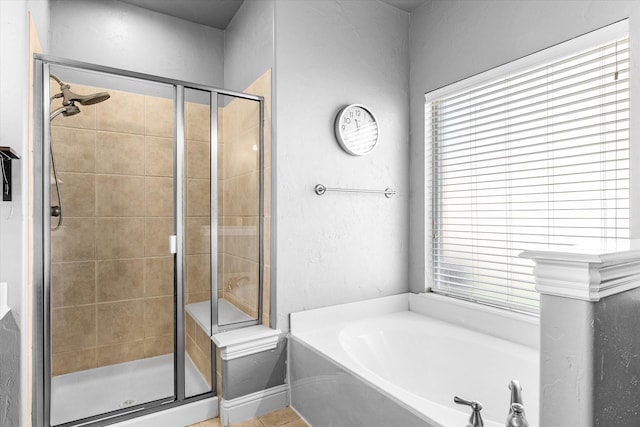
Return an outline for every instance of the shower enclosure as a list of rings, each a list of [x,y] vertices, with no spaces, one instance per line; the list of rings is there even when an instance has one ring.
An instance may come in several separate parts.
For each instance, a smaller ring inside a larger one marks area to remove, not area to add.
[[[210,337],[213,332],[262,323],[262,291],[264,255],[264,177],[263,132],[264,102],[263,97],[42,56],[36,58],[39,127],[35,143],[34,246],[39,264],[34,267],[37,335],[33,353],[37,355],[34,399],[38,426],[102,425],[216,396],[215,349]]]

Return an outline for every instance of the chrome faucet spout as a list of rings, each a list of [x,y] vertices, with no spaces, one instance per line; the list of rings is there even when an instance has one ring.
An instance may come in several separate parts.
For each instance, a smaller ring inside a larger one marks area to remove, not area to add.
[[[510,385],[509,383],[509,388],[511,392],[511,398],[510,405],[517,403],[522,405],[523,404],[522,395],[522,389],[518,380],[511,380]]]
[[[506,423],[506,427],[528,427],[529,425],[525,417],[522,395],[522,389],[518,380],[511,380],[509,387],[511,394],[509,412]]]

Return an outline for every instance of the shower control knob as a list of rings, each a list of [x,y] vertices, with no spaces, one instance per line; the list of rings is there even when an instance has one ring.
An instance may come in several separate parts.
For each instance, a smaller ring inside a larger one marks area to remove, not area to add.
[[[53,217],[59,217],[61,213],[61,207],[59,206],[51,206],[50,211],[50,215]]]

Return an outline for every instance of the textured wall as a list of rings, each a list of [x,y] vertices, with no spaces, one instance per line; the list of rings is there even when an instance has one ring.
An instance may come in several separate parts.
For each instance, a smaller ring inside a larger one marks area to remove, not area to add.
[[[21,402],[20,367],[22,363],[20,359],[20,331],[11,312],[0,321],[0,426],[7,427],[18,427],[22,424],[20,422]]]
[[[636,1],[617,1],[561,0],[557,1],[533,0],[510,1],[492,0],[466,1],[460,0],[430,2],[416,10],[411,16],[410,37],[411,81],[411,116],[410,179],[411,183],[410,224],[410,280],[412,292],[422,292],[425,288],[425,244],[426,214],[431,208],[425,208],[424,187],[424,94],[433,90],[577,36],[625,18],[630,17],[631,44],[640,39],[640,32],[635,24],[640,18],[640,3]],[[640,214],[632,217],[632,236],[640,234]],[[632,164],[640,164],[640,150],[632,149]],[[632,182],[640,182],[640,170],[631,169]],[[639,98],[640,88],[633,86],[631,90],[631,99]],[[632,63],[632,74],[640,73],[637,61]],[[632,212],[636,211],[640,200],[632,201]],[[640,124],[639,119],[632,114],[632,126]]]
[[[273,68],[274,60],[274,37],[273,33],[274,19],[274,0],[245,0],[225,31],[224,48],[224,88],[232,90],[243,91],[267,70]]]
[[[310,0],[306,1],[278,1],[275,5],[275,42],[276,46],[275,99],[277,141],[274,150],[276,158],[276,216],[277,327],[288,331],[291,312],[406,292],[408,256],[408,75],[408,34],[409,14],[381,2],[365,0],[343,1]],[[380,143],[371,154],[361,157],[350,156],[341,149],[334,137],[333,122],[339,108],[349,103],[362,103],[372,109],[380,124]],[[380,195],[331,193],[318,197],[313,190],[317,183],[332,187],[375,189],[393,188],[399,192],[390,200]]]
[[[113,0],[52,0],[51,5],[51,54],[55,56],[166,77],[221,87],[223,83],[223,55],[224,31],[189,22]]]

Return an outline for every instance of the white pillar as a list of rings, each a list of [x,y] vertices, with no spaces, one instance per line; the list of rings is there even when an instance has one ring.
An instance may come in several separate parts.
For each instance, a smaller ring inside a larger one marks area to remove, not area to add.
[[[541,332],[540,349],[540,423],[540,427],[573,426],[589,427],[596,426],[623,426],[640,425],[640,326],[640,240],[614,240],[604,244],[571,247],[563,251],[532,250],[523,252],[520,256],[535,260],[536,288],[541,295],[540,328]]]

